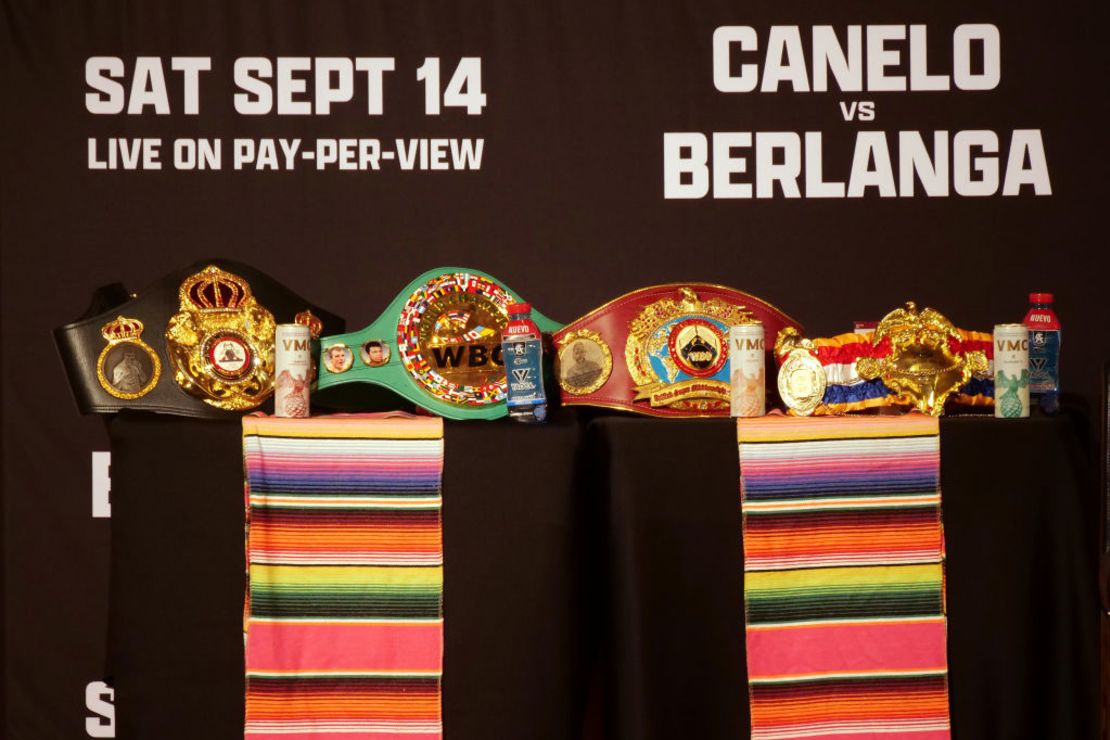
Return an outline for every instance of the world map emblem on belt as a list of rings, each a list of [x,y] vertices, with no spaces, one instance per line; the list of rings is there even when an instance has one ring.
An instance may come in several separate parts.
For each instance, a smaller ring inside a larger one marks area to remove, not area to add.
[[[730,326],[755,322],[753,314],[743,306],[715,298],[702,301],[691,287],[679,287],[677,298],[665,298],[646,305],[630,323],[625,350],[625,358],[629,373],[635,384],[635,402],[647,400],[652,407],[666,407],[697,412],[728,411],[730,400],[727,336]]]
[[[170,362],[175,371],[174,380],[186,392],[217,408],[233,411],[253,409],[262,403],[273,391],[275,321],[273,315],[256,301],[246,280],[213,264],[183,280],[179,290],[179,311],[170,318],[165,335]]]

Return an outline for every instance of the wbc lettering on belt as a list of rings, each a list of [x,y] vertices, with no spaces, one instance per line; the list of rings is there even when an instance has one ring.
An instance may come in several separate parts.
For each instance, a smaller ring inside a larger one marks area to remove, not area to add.
[[[432,353],[436,367],[442,369],[461,367],[481,367],[490,363],[503,367],[503,358],[500,344],[484,344],[458,344],[453,346],[433,347]]]

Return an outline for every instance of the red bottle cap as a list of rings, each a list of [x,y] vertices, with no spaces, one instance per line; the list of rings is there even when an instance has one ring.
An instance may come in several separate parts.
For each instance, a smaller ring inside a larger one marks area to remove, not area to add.
[[[1029,293],[1029,300],[1031,303],[1046,304],[1050,304],[1054,302],[1054,297],[1052,293]]]
[[[510,303],[507,307],[507,311],[510,315],[514,315],[524,313],[530,313],[531,309],[531,305],[528,303]]]

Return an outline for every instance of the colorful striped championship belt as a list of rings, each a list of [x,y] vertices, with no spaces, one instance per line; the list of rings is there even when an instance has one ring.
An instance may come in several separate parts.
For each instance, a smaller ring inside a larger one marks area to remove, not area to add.
[[[849,740],[938,740],[950,738],[947,683],[944,553],[939,482],[939,435],[937,418],[912,413],[904,416],[794,418],[778,415],[738,420],[744,551],[747,659],[753,740],[785,740],[795,738]]]
[[[251,415],[243,419],[248,531],[246,549],[249,583],[245,613],[246,653],[246,702],[245,737],[251,740],[310,738],[317,740],[416,740],[442,737],[441,686],[443,648],[441,490],[443,459],[442,419],[393,415],[338,415],[296,420]]]

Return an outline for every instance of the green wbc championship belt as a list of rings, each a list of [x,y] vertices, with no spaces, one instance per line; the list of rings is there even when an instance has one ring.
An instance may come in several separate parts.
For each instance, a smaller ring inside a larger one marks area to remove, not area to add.
[[[501,332],[509,319],[507,307],[521,298],[489,275],[471,269],[447,267],[427,271],[407,285],[376,321],[360,331],[321,338],[317,391],[354,381],[382,386],[439,415],[454,419],[490,419],[506,416],[506,378],[501,353]],[[532,317],[542,332],[554,332],[562,326],[533,310]]]

